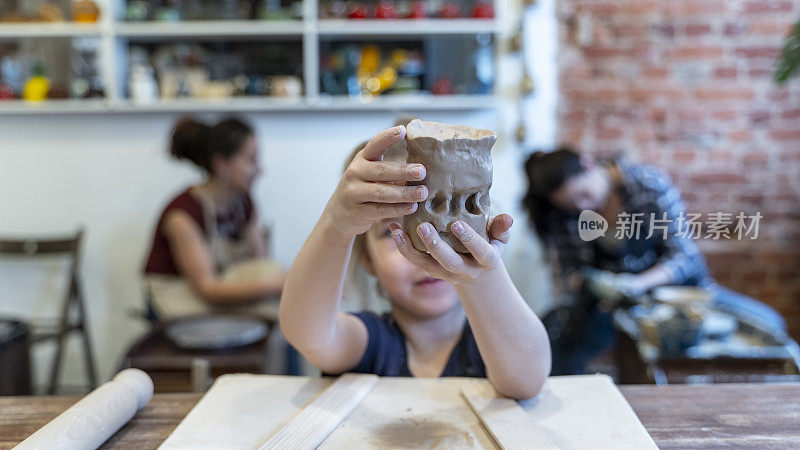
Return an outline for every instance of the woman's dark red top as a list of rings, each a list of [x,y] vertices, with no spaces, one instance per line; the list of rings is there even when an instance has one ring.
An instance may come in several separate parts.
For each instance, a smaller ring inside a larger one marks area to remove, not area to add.
[[[202,204],[187,190],[170,201],[160,216],[156,229],[152,246],[145,268],[145,274],[157,274],[178,275],[179,273],[171,253],[168,240],[164,232],[164,220],[168,213],[174,210],[179,210],[188,214],[199,227],[205,237],[208,232],[206,226]],[[247,194],[242,194],[242,201],[244,212],[244,217],[239,217],[231,212],[216,215],[217,232],[224,236],[235,239],[239,239],[253,216],[254,209],[251,197]]]

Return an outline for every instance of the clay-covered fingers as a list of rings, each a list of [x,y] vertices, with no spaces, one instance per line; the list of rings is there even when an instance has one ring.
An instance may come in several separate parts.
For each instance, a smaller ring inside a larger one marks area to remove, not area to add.
[[[406,132],[405,128],[401,125],[384,130],[373,137],[359,153],[360,156],[369,161],[380,161],[389,147],[405,138]]]
[[[360,207],[365,215],[369,217],[373,220],[383,219],[403,216],[413,213],[417,208],[418,203],[363,203]]]
[[[479,265],[489,268],[496,266],[499,260],[499,253],[496,248],[488,242],[466,223],[460,220],[456,220],[450,226],[450,230],[464,245]]]
[[[490,219],[487,225],[487,233],[490,240],[497,240],[505,244],[509,243],[510,233],[509,231],[513,224],[513,218],[507,214],[500,214],[491,218]]]
[[[461,273],[468,269],[463,257],[456,252],[445,242],[441,238],[433,225],[429,223],[423,223],[418,226],[416,231],[425,245],[430,254],[445,270],[455,273]]]
[[[392,233],[392,236],[401,254],[414,265],[420,268],[432,276],[441,278],[441,274],[442,270],[437,261],[430,255],[414,248],[408,236],[401,225],[393,222],[389,227]]]
[[[410,182],[423,180],[426,176],[426,171],[424,166],[420,164],[409,164],[402,162],[394,162],[372,161],[362,159],[360,160],[355,160],[348,169],[346,175],[363,181],[372,182]]]
[[[347,196],[353,201],[357,203],[414,203],[424,201],[428,195],[427,187],[423,185],[417,186],[403,186],[381,183],[358,183],[347,186]]]

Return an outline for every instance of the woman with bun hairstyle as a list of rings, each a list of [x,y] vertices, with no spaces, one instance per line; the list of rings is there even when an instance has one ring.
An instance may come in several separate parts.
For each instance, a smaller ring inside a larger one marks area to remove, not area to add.
[[[159,219],[145,271],[156,315],[162,319],[232,308],[249,307],[262,299],[279,295],[286,275],[276,264],[264,260],[266,253],[264,239],[258,225],[256,211],[250,194],[254,181],[260,174],[258,142],[251,126],[237,118],[229,118],[212,125],[184,117],[172,130],[170,152],[175,158],[189,161],[203,171],[206,176],[205,182],[190,187],[169,202]],[[240,268],[237,274],[230,275],[232,266]]]

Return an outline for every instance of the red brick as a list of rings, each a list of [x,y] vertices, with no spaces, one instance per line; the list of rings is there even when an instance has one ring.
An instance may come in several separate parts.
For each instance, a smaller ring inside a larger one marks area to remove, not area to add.
[[[655,24],[651,26],[653,31],[658,34],[664,37],[674,37],[675,33],[675,27],[671,24],[665,23],[660,24]]]
[[[618,128],[601,128],[597,130],[596,136],[598,139],[609,140],[618,139],[622,137],[623,133],[622,129]]]
[[[691,181],[695,183],[704,184],[738,184],[746,181],[746,177],[740,173],[732,172],[709,172],[696,174],[691,176]]]
[[[776,101],[786,100],[790,98],[790,94],[788,90],[784,88],[785,89],[773,90],[767,96],[769,100]]]
[[[720,88],[701,88],[696,91],[697,98],[701,100],[748,100],[754,98],[754,93],[752,89],[742,88],[732,88],[728,89]]]
[[[659,123],[666,121],[667,117],[667,111],[662,108],[656,108],[650,109],[646,112],[646,118],[651,121]]]
[[[755,165],[763,165],[769,161],[769,153],[762,151],[757,152],[753,152],[745,154],[743,158],[743,163],[748,166]],[[758,195],[759,203],[763,199],[763,195]],[[745,195],[739,198],[745,199]],[[751,199],[756,196],[750,196]]]
[[[738,130],[734,130],[729,133],[729,139],[735,142],[741,142],[746,141],[750,139],[752,135],[749,129],[742,129]]]
[[[792,11],[792,2],[788,0],[752,0],[744,3],[742,12],[746,14],[773,13],[784,13]]]
[[[740,36],[746,33],[749,28],[747,24],[738,22],[736,23],[729,23],[725,24],[724,29],[724,34],[727,36]]]
[[[739,201],[745,203],[750,203],[758,205],[762,204],[765,198],[763,194],[744,194],[739,196]]]
[[[661,88],[633,88],[629,89],[629,96],[632,101],[647,101],[657,99],[679,99],[685,97],[685,91],[679,88],[674,88],[665,87]]]
[[[567,113],[562,114],[562,119],[570,121],[582,121],[586,119],[587,115],[585,110],[581,109],[577,110],[574,110]]]
[[[800,140],[800,129],[796,128],[791,129],[777,129],[771,130],[770,135],[773,139],[778,140]]]
[[[647,26],[643,23],[624,23],[613,25],[612,31],[615,36],[625,38],[644,38],[647,34]]]
[[[714,118],[720,120],[728,121],[737,120],[739,113],[735,110],[723,110],[721,111],[716,111],[712,114]]]
[[[723,0],[673,0],[668,3],[667,10],[674,15],[681,16],[715,14],[719,14],[726,11],[726,2]]]
[[[769,67],[762,67],[760,68],[750,69],[748,72],[749,77],[752,79],[771,79],[773,74],[773,69]]]
[[[646,14],[650,14],[658,11],[661,5],[661,1],[636,1],[634,2],[627,2],[624,7],[625,15],[635,14],[637,15]]]
[[[793,119],[800,118],[800,109],[792,109],[788,110],[784,110],[782,114],[782,118],[787,119]]]
[[[579,3],[576,7],[576,12],[586,12],[591,13],[596,16],[610,16],[618,13],[621,5],[615,1],[600,2],[594,1],[583,3]]]
[[[703,119],[705,114],[703,109],[694,108],[692,109],[683,109],[678,111],[678,116],[680,120],[685,121],[689,121],[693,122],[695,121],[699,121]]]
[[[781,47],[768,47],[762,46],[760,47],[741,47],[737,48],[735,52],[737,56],[742,56],[746,58],[768,58],[773,60],[780,56],[781,52]]]
[[[629,52],[621,48],[612,46],[609,47],[595,46],[583,48],[583,54],[588,58],[598,59],[603,58],[614,58],[623,57],[627,55]]]
[[[758,124],[768,121],[770,118],[770,112],[765,110],[753,110],[747,115],[751,123]]]
[[[772,36],[785,36],[789,34],[793,26],[793,22],[777,22],[773,20],[768,21],[759,21],[752,24],[751,23],[750,30],[753,35]]]
[[[696,159],[696,152],[690,151],[677,151],[673,153],[673,161],[677,163],[688,163]]]
[[[724,52],[723,48],[718,46],[692,46],[690,47],[679,47],[672,50],[672,57],[680,59],[704,59],[717,58],[722,56]]]
[[[711,25],[704,23],[696,23],[692,24],[687,24],[684,31],[687,36],[697,36],[709,34],[711,30]]]
[[[660,80],[666,79],[670,73],[668,69],[664,68],[658,68],[650,67],[642,69],[641,73],[642,77],[649,79],[653,79]]]
[[[737,69],[734,67],[719,67],[713,70],[713,76],[718,79],[735,79],[737,76]]]
[[[565,92],[566,96],[578,101],[590,101],[594,102],[599,101],[614,101],[620,98],[624,97],[624,95],[621,91],[614,89],[587,89],[583,90],[570,90]]]

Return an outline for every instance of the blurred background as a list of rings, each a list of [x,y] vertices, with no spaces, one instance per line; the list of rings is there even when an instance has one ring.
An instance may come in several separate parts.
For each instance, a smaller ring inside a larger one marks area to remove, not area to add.
[[[718,211],[763,215],[757,239],[702,239],[697,242],[717,283],[768,304],[784,317],[788,334],[744,342],[770,351],[746,349],[721,365],[704,366],[688,356],[675,370],[684,370],[674,380],[715,381],[715,374],[729,369],[729,380],[746,381],[759,365],[765,377],[796,376],[796,340],[800,331],[800,79],[776,80],[800,63],[800,42],[787,41],[800,14],[800,4],[792,0],[601,0],[332,0],[77,0],[0,0],[0,239],[22,241],[83,231],[78,272],[97,381],[108,380],[129,358],[153,325],[142,317],[148,304],[141,274],[159,216],[170,197],[203,178],[197,170],[168,157],[170,128],[185,114],[211,122],[234,113],[254,125],[265,171],[251,192],[261,221],[268,225],[271,257],[288,269],[337,183],[344,159],[358,143],[406,116],[496,130],[500,136],[494,151],[493,209],[518,218],[505,261],[529,304],[542,316],[554,308],[545,253],[520,202],[528,186],[524,164],[531,152],[568,145],[598,159],[618,154],[665,170],[683,196],[687,211],[706,214]],[[68,258],[24,258],[0,256],[0,315],[32,324],[59,318],[70,283]],[[650,328],[660,311],[632,312],[633,332],[619,316],[618,331],[631,338],[639,372],[629,380],[664,381],[667,328]],[[84,392],[89,384],[81,339],[66,338],[58,393]],[[32,392],[48,391],[57,339],[31,344]],[[197,358],[188,358],[195,371],[214,371]],[[13,359],[2,359],[3,372],[17,366]],[[623,370],[606,361],[599,366],[618,374]]]

